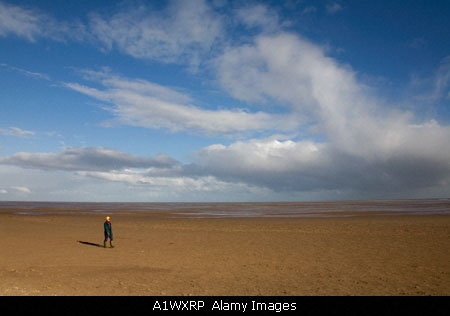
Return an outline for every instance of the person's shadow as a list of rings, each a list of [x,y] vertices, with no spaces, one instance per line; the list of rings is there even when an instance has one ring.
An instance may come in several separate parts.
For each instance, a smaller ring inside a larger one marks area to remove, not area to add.
[[[78,243],[91,246],[99,247],[103,247],[104,246],[96,243],[94,243],[83,241],[77,241]]]

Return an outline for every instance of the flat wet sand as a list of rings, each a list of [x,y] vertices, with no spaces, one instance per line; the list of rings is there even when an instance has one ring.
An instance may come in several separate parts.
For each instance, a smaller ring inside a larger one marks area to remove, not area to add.
[[[450,295],[450,216],[373,216],[330,218],[192,218],[184,216],[169,217],[156,213],[112,213],[112,219],[116,248],[102,249],[104,214],[72,215],[50,214],[45,210],[46,215],[28,216],[0,212],[0,295],[278,295]]]

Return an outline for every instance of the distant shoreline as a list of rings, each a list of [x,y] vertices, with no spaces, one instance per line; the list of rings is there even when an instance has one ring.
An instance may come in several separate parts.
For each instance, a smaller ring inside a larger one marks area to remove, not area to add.
[[[450,215],[450,199],[424,199],[422,200],[387,200],[363,201],[315,202],[253,202],[189,203],[121,203],[113,202],[109,203],[67,202],[0,202],[0,213],[4,213],[20,215],[74,215],[136,213],[148,213],[155,216],[164,217],[217,218],[317,218],[340,217],[371,216],[392,216],[445,215]]]

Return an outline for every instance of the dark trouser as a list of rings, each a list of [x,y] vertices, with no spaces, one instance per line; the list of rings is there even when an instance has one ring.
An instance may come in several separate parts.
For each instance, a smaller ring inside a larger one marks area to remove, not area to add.
[[[104,242],[107,242],[109,238],[110,241],[113,241],[113,235],[112,233],[110,234],[106,232],[103,234],[105,235],[105,239]]]

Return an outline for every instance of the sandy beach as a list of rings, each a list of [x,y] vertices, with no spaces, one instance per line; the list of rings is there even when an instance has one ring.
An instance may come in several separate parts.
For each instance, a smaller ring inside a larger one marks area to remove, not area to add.
[[[157,213],[119,213],[111,215],[115,237],[115,249],[99,247],[103,241],[104,214],[81,215],[53,214],[30,216],[1,212],[0,217],[0,295],[274,295],[278,296],[293,295],[450,295],[450,216],[372,216],[329,218],[194,218],[183,216],[168,217]]]

